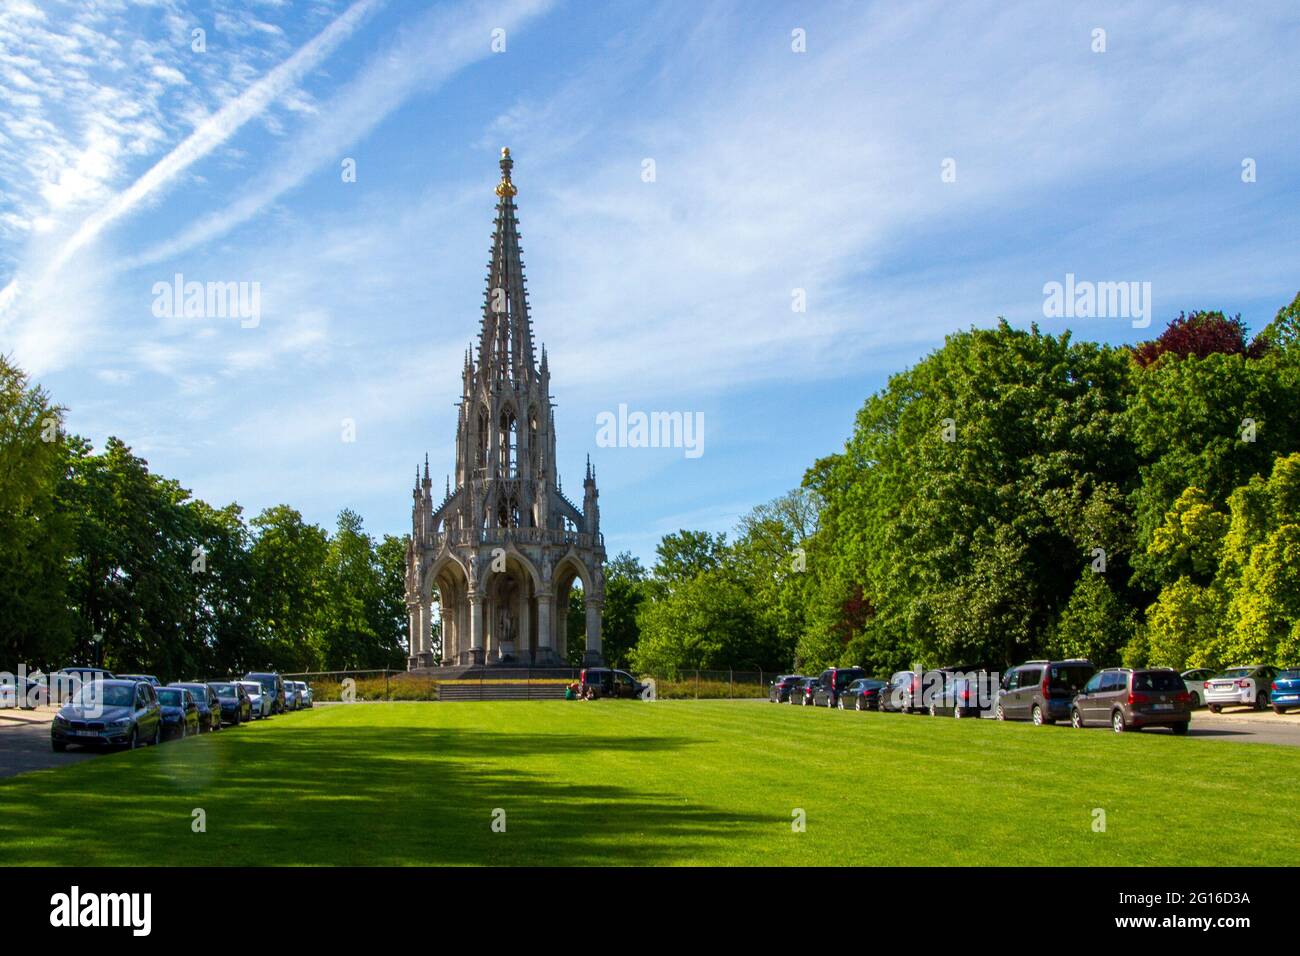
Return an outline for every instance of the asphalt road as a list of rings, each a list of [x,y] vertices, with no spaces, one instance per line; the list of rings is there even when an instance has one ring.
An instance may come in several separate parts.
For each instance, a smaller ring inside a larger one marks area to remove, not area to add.
[[[56,767],[94,757],[93,753],[74,748],[62,754],[54,753],[51,748],[49,721],[52,717],[37,720],[0,716],[0,779],[33,770]]]
[[[94,757],[96,752],[73,748],[62,754],[53,753],[49,739],[49,725],[53,712],[45,710],[33,712],[0,711],[0,779],[33,770],[55,767]],[[1300,713],[1279,716],[1269,712],[1231,711],[1216,715],[1203,709],[1195,712],[1188,736],[1238,743],[1263,743],[1300,747]],[[1048,728],[1047,732],[1075,732],[1066,725],[1056,728]],[[1089,728],[1089,733],[1107,733],[1106,728]],[[1169,733],[1164,730],[1150,730],[1145,733]],[[930,719],[921,714],[908,719]]]

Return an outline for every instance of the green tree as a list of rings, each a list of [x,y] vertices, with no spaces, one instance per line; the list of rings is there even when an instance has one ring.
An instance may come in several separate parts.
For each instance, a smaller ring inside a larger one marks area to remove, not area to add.
[[[610,666],[623,668],[629,665],[629,653],[637,645],[640,634],[637,622],[637,615],[645,595],[646,571],[638,559],[629,552],[621,552],[605,563],[605,598],[602,614],[602,641],[603,655]]]
[[[60,500],[69,451],[62,429],[64,409],[52,404],[45,390],[31,384],[25,374],[5,357],[0,355],[0,658],[10,669],[22,663],[47,669],[61,659],[72,644],[76,623],[66,606],[64,569],[73,549],[71,529]]]
[[[305,522],[298,511],[286,505],[277,505],[266,509],[251,521],[253,538],[249,553],[249,561],[252,584],[250,599],[256,630],[256,648],[262,659],[246,666],[269,667],[288,672],[299,672],[322,669],[326,662],[325,644],[320,629],[326,582],[325,565],[329,547],[328,535],[319,526]]]

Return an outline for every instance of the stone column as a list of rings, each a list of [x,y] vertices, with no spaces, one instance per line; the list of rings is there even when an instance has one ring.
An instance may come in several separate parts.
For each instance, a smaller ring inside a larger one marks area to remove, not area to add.
[[[419,649],[417,645],[418,633],[418,604],[408,604],[408,670],[413,669],[419,665],[418,655]]]
[[[423,666],[431,666],[435,664],[431,650],[432,604],[431,598],[422,601],[420,608],[420,659]]]
[[[602,648],[602,610],[603,602],[591,595],[585,597],[586,625],[586,648],[583,660],[585,666],[599,666],[603,665]]]
[[[554,643],[553,608],[555,597],[548,593],[538,593],[537,598],[537,614],[538,622],[537,629],[538,641],[535,661],[541,666],[551,666],[557,658]]]
[[[471,591],[468,596],[469,606],[470,648],[464,662],[469,664],[480,665],[484,664],[484,643],[483,610],[481,595],[476,591]]]

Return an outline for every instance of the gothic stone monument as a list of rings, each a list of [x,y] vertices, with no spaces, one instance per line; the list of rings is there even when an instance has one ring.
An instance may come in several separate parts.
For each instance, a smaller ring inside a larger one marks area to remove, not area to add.
[[[580,580],[586,607],[585,665],[600,664],[605,551],[600,530],[595,475],[588,458],[581,509],[563,494],[556,466],[556,446],[547,355],[544,347],[537,365],[519,242],[509,150],[503,148],[495,226],[477,354],[466,351],[456,437],[454,487],[449,475],[443,500],[433,501],[427,454],[422,480],[417,466],[411,542],[407,552],[406,599],[409,612],[410,669],[447,664],[473,665],[554,666],[565,664],[570,589]],[[442,634],[441,662],[431,649],[433,587],[437,586]]]

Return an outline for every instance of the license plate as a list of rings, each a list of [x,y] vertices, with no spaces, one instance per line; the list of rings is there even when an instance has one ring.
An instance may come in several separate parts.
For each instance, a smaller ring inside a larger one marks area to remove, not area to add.
[[[1157,703],[1159,704],[1154,704],[1152,709],[1158,711],[1168,711],[1173,709],[1173,705],[1166,703]]]
[[[98,737],[99,733],[95,731],[81,730],[83,731],[72,731],[70,736],[81,737]]]

